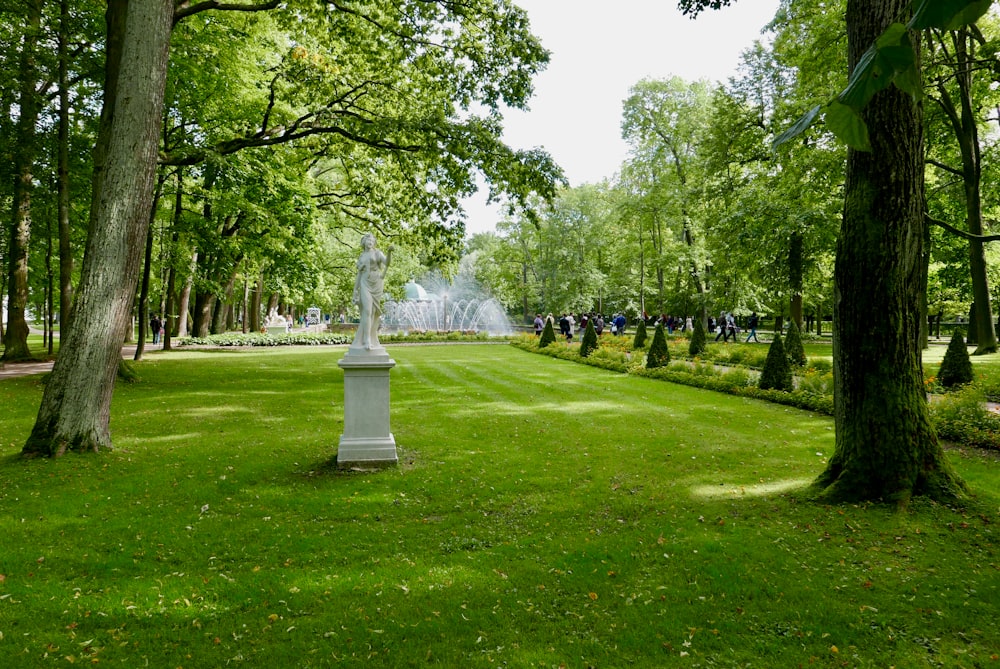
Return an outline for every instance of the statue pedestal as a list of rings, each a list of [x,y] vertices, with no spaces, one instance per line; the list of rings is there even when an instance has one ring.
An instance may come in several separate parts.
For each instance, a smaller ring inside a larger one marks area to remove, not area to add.
[[[390,430],[390,412],[389,371],[395,364],[383,347],[379,346],[370,350],[359,347],[351,346],[345,356],[337,364],[344,370],[344,431],[340,439],[337,455],[337,467],[342,469],[356,467],[382,467],[396,464],[398,460],[394,438]]]

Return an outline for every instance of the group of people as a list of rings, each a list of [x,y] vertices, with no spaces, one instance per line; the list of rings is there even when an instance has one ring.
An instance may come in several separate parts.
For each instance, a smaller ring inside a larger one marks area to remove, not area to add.
[[[581,341],[589,320],[593,320],[595,332],[599,335],[609,326],[612,334],[620,336],[624,334],[627,322],[624,314],[616,313],[606,320],[602,314],[580,314],[579,323],[573,313],[563,313],[558,321],[560,333],[570,343],[578,331]],[[721,338],[724,342],[728,342],[731,336],[735,343],[739,331],[734,313],[722,311],[717,319],[709,316],[707,329],[709,333],[716,333],[715,342]],[[693,316],[677,317],[666,314],[651,318],[644,311],[642,320],[651,325],[663,325],[668,334],[693,331]],[[759,317],[755,311],[748,317],[746,324],[748,334],[745,341],[749,343],[751,339],[759,343],[756,331],[759,324]],[[554,328],[555,322],[552,312],[543,318],[542,313],[537,313],[533,323],[535,335],[541,336],[547,322],[552,322]]]
[[[652,326],[661,325],[666,329],[667,334],[672,334],[676,331],[680,332],[693,331],[693,320],[691,316],[681,317],[668,314],[662,314],[651,322]],[[648,318],[646,318],[647,323],[650,322]]]
[[[735,315],[731,312],[722,311],[717,321],[712,317],[708,317],[708,332],[714,332],[718,329],[715,339],[716,343],[721,337],[725,343],[729,341],[730,335],[735,343],[739,329],[737,328]],[[748,332],[745,343],[748,343],[752,339],[759,344],[756,332],[759,322],[759,318],[755,310],[747,320],[747,328]]]
[[[568,312],[562,314],[558,321],[560,334],[569,342],[573,341],[574,334],[578,333],[581,340],[589,322],[593,321],[594,329],[597,335],[601,335],[606,328],[610,328],[611,334],[619,336],[624,334],[627,322],[624,314],[616,313],[607,319],[600,313],[588,313],[580,314],[579,323],[573,313]],[[552,323],[554,328],[556,323],[554,316],[550,312],[544,319],[539,312],[535,318],[533,324],[536,336],[541,336],[547,322]]]

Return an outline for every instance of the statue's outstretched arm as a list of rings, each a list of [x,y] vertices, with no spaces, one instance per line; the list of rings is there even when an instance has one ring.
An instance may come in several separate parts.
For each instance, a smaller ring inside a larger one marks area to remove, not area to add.
[[[383,267],[382,276],[384,280],[391,260],[392,253],[394,249],[394,245],[390,245],[387,249],[385,257],[385,262]]]

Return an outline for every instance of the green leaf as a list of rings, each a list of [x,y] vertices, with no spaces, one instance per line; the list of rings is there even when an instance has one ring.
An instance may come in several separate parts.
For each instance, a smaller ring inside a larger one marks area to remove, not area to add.
[[[873,45],[860,59],[852,73],[847,86],[837,97],[837,101],[858,110],[862,109],[876,93],[888,87],[891,82],[891,67],[879,58],[879,52],[877,45]]]
[[[908,24],[910,28],[920,30],[931,28],[950,30],[973,23],[986,13],[992,4],[992,0],[916,0],[913,6],[913,15]]]
[[[859,111],[850,106],[834,100],[826,108],[824,119],[828,129],[839,139],[850,147],[860,151],[870,151],[871,147],[867,127],[860,115]]]
[[[856,66],[844,91],[837,97],[837,101],[860,111],[876,93],[886,89],[899,77],[904,77],[898,84],[901,89],[915,96],[919,91],[919,72],[917,71],[915,54],[905,26],[897,23],[891,25],[875,44],[864,55]]]
[[[908,32],[908,28],[903,24],[896,22],[887,27],[886,31],[876,40],[876,47],[880,49],[895,46],[906,45],[910,44]]]
[[[917,100],[923,95],[923,88],[920,73],[914,61],[909,68],[896,74],[893,83],[901,90],[909,94]]]
[[[772,144],[772,150],[776,150],[782,144],[804,133],[814,122],[821,109],[821,105],[817,105],[811,109],[804,115],[792,126],[776,137]]]

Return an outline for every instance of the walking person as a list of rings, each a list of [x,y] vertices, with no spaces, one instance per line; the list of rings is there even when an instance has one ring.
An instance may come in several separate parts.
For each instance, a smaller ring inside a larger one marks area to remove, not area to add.
[[[625,333],[626,324],[627,322],[624,314],[620,313],[615,317],[613,322],[615,327],[615,334],[622,337]]]
[[[150,329],[153,337],[152,342],[154,345],[159,343],[163,325],[161,320],[154,313],[150,321]]]
[[[714,341],[719,341],[720,337],[723,338],[724,343],[728,343],[729,332],[728,323],[728,315],[724,311],[720,313],[718,321],[718,333],[716,336]]]
[[[533,323],[536,336],[541,336],[542,332],[544,328],[544,322],[540,313],[536,313],[536,316]]]
[[[751,337],[757,343],[759,343],[756,333],[759,321],[758,316],[754,310],[749,318],[747,326],[749,330],[749,332],[745,343],[749,343]]]

